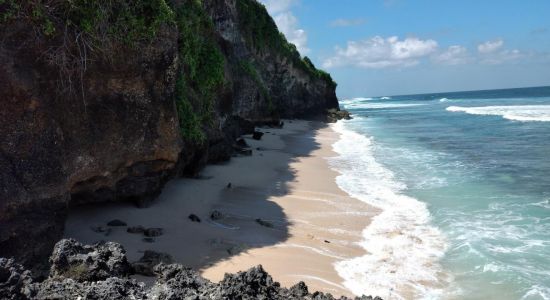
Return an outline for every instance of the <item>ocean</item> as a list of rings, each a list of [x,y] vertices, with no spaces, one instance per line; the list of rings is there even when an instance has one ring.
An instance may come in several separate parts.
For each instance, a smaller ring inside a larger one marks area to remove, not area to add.
[[[341,106],[353,113],[354,119],[332,125],[342,138],[332,146],[338,156],[328,159],[332,168],[339,172],[337,183],[347,193],[382,210],[363,232],[362,245],[369,254],[337,263],[336,269],[345,280],[344,285],[357,294],[374,294],[390,299],[550,299],[550,87],[530,88],[382,97],[358,98],[342,101]]]

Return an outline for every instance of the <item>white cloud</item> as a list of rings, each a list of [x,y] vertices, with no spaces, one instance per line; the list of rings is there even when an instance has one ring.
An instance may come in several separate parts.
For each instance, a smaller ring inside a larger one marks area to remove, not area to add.
[[[498,40],[491,41],[487,41],[483,43],[478,45],[478,49],[479,53],[484,54],[492,53],[498,50],[503,47],[504,43],[505,42],[501,39],[496,39]]]
[[[358,26],[363,24],[367,21],[364,19],[335,19],[337,20],[334,20],[329,24],[333,27],[343,27]]]
[[[484,64],[496,65],[501,64],[508,62],[512,62],[525,57],[527,55],[518,50],[519,49],[515,49],[511,50],[503,50],[499,52],[495,53],[492,53],[483,57],[480,62]]]
[[[512,50],[508,49],[502,49],[504,45],[504,41],[502,39],[498,39],[493,41],[488,41],[478,45],[478,52],[480,53],[479,62],[483,64],[489,64],[493,65],[502,64],[508,62],[512,62],[517,60],[526,56],[527,55],[519,50],[515,49]]]
[[[287,40],[295,45],[301,54],[306,54],[310,51],[307,46],[307,33],[302,29],[298,28],[298,21],[296,17],[290,12],[286,12],[275,15],[274,19],[280,31],[286,36]]]
[[[435,63],[449,65],[457,65],[464,64],[472,60],[466,48],[462,46],[458,45],[453,45],[444,51],[433,56],[432,59]]]
[[[430,39],[426,40],[422,40],[417,38],[407,38],[403,40],[399,40],[396,36],[385,38],[376,36],[370,39],[361,41],[349,41],[346,48],[335,47],[336,54],[332,57],[325,60],[323,64],[324,68],[329,68],[345,66],[356,66],[366,68],[407,67],[417,65],[421,58],[425,57],[437,51],[438,45],[436,41]]]
[[[279,29],[285,36],[289,42],[295,44],[299,52],[303,55],[307,54],[310,50],[307,46],[307,41],[308,39],[307,34],[304,29],[299,28],[299,21],[293,14],[290,9],[294,5],[299,1],[297,0],[260,0],[266,7],[268,11],[273,18]]]
[[[260,2],[264,4],[271,15],[273,15],[284,12],[288,11],[297,1],[295,0],[260,0]]]

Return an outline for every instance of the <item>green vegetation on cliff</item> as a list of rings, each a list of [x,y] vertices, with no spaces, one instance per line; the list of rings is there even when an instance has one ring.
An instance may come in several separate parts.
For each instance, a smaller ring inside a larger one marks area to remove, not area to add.
[[[264,5],[254,0],[237,0],[237,9],[239,16],[239,25],[240,29],[248,43],[254,47],[258,51],[268,49],[276,52],[290,61],[298,68],[306,72],[312,76],[319,78],[325,81],[329,84],[335,87],[336,84],[328,73],[316,68],[309,58],[306,57],[302,58],[295,45],[288,42],[284,35],[278,29],[275,23],[268,13]]]
[[[78,35],[91,50],[100,50],[107,44],[118,42],[133,45],[137,42],[154,38],[162,25],[173,22],[173,12],[164,0],[150,0],[134,1],[130,0],[106,1],[73,0],[69,1],[56,1],[52,0],[32,1],[0,0],[0,22],[8,22],[15,19],[30,21],[46,36],[51,37],[70,34]]]
[[[225,84],[224,70],[225,60],[215,39],[214,27],[210,18],[203,9],[199,0],[185,0],[176,9],[176,21],[179,31],[179,56],[181,67],[177,82],[176,95],[176,102],[180,119],[180,126],[184,137],[195,142],[204,142],[205,136],[201,127],[211,125],[216,93]]]

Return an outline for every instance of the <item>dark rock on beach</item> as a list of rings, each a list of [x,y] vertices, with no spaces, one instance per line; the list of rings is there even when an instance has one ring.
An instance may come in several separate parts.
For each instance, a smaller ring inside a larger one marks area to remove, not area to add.
[[[255,131],[252,136],[253,139],[256,140],[261,140],[262,136],[263,138],[264,133],[259,131]]]
[[[11,259],[0,258],[0,299],[18,300],[35,299],[70,299],[97,300],[120,299],[157,299],[161,300],[184,299],[234,299],[317,300],[352,300],[345,297],[335,298],[331,295],[317,292],[311,293],[302,281],[289,289],[281,287],[260,265],[247,271],[234,274],[226,274],[221,282],[213,283],[202,277],[195,271],[177,264],[171,264],[172,258],[168,255],[147,250],[139,261],[133,264],[133,269],[139,274],[156,277],[156,283],[149,289],[144,284],[128,278],[131,270],[128,265],[122,247],[115,243],[83,245],[71,240],[62,240],[55,247],[55,251],[51,258],[52,270],[48,277],[42,282],[34,281],[30,272]],[[79,272],[67,272],[67,267],[74,263]],[[354,300],[373,300],[372,297],[363,296]],[[374,300],[381,300],[377,296]]]
[[[128,227],[127,230],[128,233],[137,234],[142,234],[144,233],[146,229],[142,226],[134,226],[132,227]]]
[[[257,221],[255,222],[262,226],[270,228],[272,228],[275,226],[270,222],[266,221],[259,218],[254,220]]]
[[[187,217],[193,222],[195,222],[200,223],[201,221],[201,220],[197,215],[193,214],[192,214]]]
[[[127,223],[123,221],[116,219],[114,220],[113,220],[107,223],[108,226],[116,227],[120,227],[127,226]]]
[[[217,210],[213,210],[210,215],[210,219],[213,220],[220,220],[224,218],[225,217],[223,213]]]
[[[163,235],[164,231],[162,228],[148,228],[143,231],[144,235],[148,237],[157,237]]]
[[[235,145],[238,147],[244,148],[248,148],[249,146],[246,141],[242,138],[240,138],[236,140]]]

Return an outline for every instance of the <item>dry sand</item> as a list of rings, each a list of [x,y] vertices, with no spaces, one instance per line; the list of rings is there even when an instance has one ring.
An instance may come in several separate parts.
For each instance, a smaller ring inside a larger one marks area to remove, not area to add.
[[[201,179],[180,179],[171,181],[164,189],[162,194],[149,208],[141,209],[127,203],[119,203],[79,207],[72,210],[66,223],[65,235],[86,243],[107,240],[119,242],[126,248],[130,261],[139,259],[145,249],[169,253],[179,263],[200,270],[205,277],[213,281],[221,280],[224,273],[244,270],[261,263],[275,280],[288,287],[300,281],[306,282],[310,289],[341,295],[351,296],[334,268],[334,262],[366,254],[357,244],[361,239],[361,233],[377,210],[349,196],[338,188],[335,182],[336,173],[330,169],[326,158],[335,156],[331,146],[339,137],[332,129],[320,123],[304,121],[287,121],[283,129],[260,129],[266,133],[260,142],[246,137],[247,141],[254,151],[251,157],[237,157],[225,164],[208,166],[201,173]],[[143,242],[143,235],[126,233],[126,227],[114,228],[108,236],[90,230],[95,226],[104,226],[112,219],[124,220],[130,226],[159,227],[164,229],[164,234],[151,243]],[[214,209],[222,212],[226,218],[215,221],[210,220],[209,215]],[[191,222],[187,217],[194,213],[202,219],[201,223]],[[273,227],[262,226],[256,222],[258,218],[270,223]],[[227,188],[228,182],[233,187]]]

